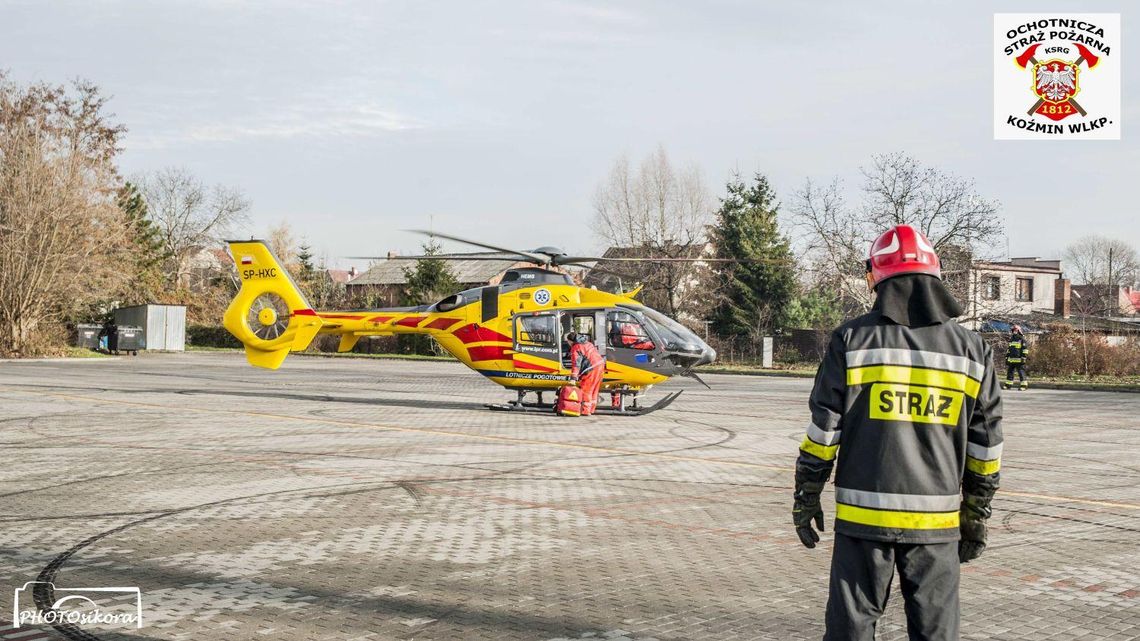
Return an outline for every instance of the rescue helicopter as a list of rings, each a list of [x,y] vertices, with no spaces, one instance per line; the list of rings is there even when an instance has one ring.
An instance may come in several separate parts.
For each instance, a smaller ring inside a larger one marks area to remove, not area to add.
[[[599,407],[600,413],[644,414],[670,405],[682,392],[668,394],[652,405],[638,405],[644,392],[674,376],[689,376],[702,382],[692,369],[714,362],[717,352],[684,325],[636,300],[640,287],[628,292],[611,293],[575,284],[574,279],[556,268],[603,261],[630,262],[650,259],[572,256],[552,246],[520,251],[440,233],[412,230],[419,233],[502,253],[528,265],[507,270],[498,284],[459,291],[430,305],[330,311],[314,311],[282,263],[262,240],[227,240],[241,286],[224,314],[223,324],[243,345],[250,365],[276,370],[291,351],[304,351],[319,333],[339,336],[338,352],[349,352],[363,336],[428,334],[448,353],[489,380],[515,392],[517,397],[506,404],[488,404],[488,408],[502,410],[552,410],[542,394],[556,391],[570,380],[569,347],[562,338],[569,332],[588,335],[607,361],[601,391],[611,393],[611,408]],[[695,262],[727,262],[732,259],[653,258],[657,261]],[[475,254],[440,255],[430,258],[490,260]],[[537,400],[526,401],[531,392]]]

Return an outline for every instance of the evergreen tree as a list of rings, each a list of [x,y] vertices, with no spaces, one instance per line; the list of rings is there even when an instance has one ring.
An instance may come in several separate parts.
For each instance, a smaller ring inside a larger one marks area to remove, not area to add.
[[[405,283],[402,294],[402,305],[421,305],[433,303],[458,290],[459,284],[453,271],[445,260],[431,257],[441,253],[441,245],[433,239],[423,245],[424,257],[417,260],[409,267],[404,268]]]
[[[755,344],[761,337],[786,323],[789,304],[795,297],[797,287],[793,257],[788,238],[780,232],[777,219],[778,204],[775,199],[775,192],[765,175],[757,173],[752,184],[747,184],[737,175],[727,183],[727,195],[722,201],[711,236],[716,248],[718,258],[735,259],[741,262],[723,264],[719,271],[720,300],[712,316],[712,330],[724,339]]]
[[[422,245],[425,257],[417,260],[411,266],[404,269],[405,283],[401,297],[403,305],[423,305],[433,303],[459,290],[459,284],[453,271],[445,260],[430,257],[441,253],[441,245],[433,239]],[[434,342],[429,337],[421,335],[401,335],[399,343],[401,350],[422,354],[429,354],[434,352]]]
[[[133,247],[134,267],[136,272],[135,287],[131,293],[139,303],[159,302],[166,292],[166,279],[162,268],[168,256],[160,236],[160,231],[149,217],[146,201],[135,185],[125,181],[117,196],[117,203],[125,218]]]
[[[316,273],[313,261],[313,255],[310,246],[306,243],[302,243],[299,247],[297,255],[297,261],[299,269],[299,278],[304,282],[308,283],[312,281]]]
[[[843,322],[844,316],[839,299],[832,291],[820,289],[819,287],[805,290],[790,302],[786,310],[786,326],[791,328],[812,329],[825,329],[830,330]]]

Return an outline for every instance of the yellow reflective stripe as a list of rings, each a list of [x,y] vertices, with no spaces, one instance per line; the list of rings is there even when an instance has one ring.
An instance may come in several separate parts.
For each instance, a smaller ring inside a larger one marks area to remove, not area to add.
[[[847,370],[847,386],[879,382],[934,386],[964,392],[971,397],[977,397],[981,383],[965,374],[924,368],[890,365],[878,365],[869,367],[851,368]]]
[[[838,448],[839,444],[828,446],[821,445],[813,441],[809,438],[805,438],[800,447],[801,450],[811,454],[825,461],[830,461],[836,458]]]
[[[966,463],[966,467],[973,472],[982,475],[990,475],[998,472],[1001,466],[1000,459],[982,460],[967,456]]]
[[[912,512],[879,510],[843,504],[836,504],[836,515],[839,520],[865,525],[887,528],[929,530],[959,528],[959,512]]]

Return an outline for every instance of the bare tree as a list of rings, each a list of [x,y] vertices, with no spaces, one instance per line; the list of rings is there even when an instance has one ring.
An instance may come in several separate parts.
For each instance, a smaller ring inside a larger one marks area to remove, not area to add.
[[[141,176],[136,182],[147,203],[148,214],[159,231],[159,236],[166,254],[171,257],[165,270],[172,285],[181,286],[185,284],[189,275],[188,264],[194,253],[204,248],[220,244],[224,237],[245,221],[250,205],[240,189],[218,185],[209,187],[184,168],[167,168]]]
[[[1106,316],[1119,316],[1119,287],[1135,285],[1140,279],[1140,257],[1135,249],[1124,241],[1091,234],[1079,239],[1067,247],[1063,255],[1067,271],[1077,284],[1091,286],[1084,288],[1083,296],[1088,299],[1084,303],[1090,313]]]
[[[594,200],[596,231],[601,240],[624,255],[650,258],[694,258],[706,254],[706,232],[716,205],[697,167],[692,165],[679,170],[674,167],[662,146],[646,157],[635,173],[627,157],[618,158],[607,178],[596,191]],[[685,292],[694,292],[702,270],[712,272],[705,267],[683,263],[647,261],[638,267],[622,266],[630,281],[641,281],[645,286],[643,301],[662,307],[673,317],[691,316],[686,320],[694,321],[704,316],[695,310],[704,306]]]
[[[847,315],[870,307],[871,297],[863,278],[865,258],[870,241],[863,221],[848,208],[838,178],[826,185],[821,186],[808,179],[800,189],[793,193],[789,208],[792,216],[795,240],[802,247],[808,269],[803,276],[809,286],[836,292]]]
[[[926,235],[942,258],[943,272],[949,286],[961,300],[966,298],[969,285],[967,275],[974,258],[996,244],[1003,232],[998,203],[980,196],[971,180],[948,174],[936,168],[925,166],[908,154],[894,153],[873,156],[870,165],[861,168],[863,198],[858,207],[850,209],[842,196],[838,180],[821,187],[809,181],[793,195],[790,207],[799,240],[814,265],[817,278],[831,279],[848,307],[867,308],[871,300],[863,283],[864,265],[867,249],[879,233],[896,224],[912,224]]]
[[[282,221],[280,224],[270,229],[268,234],[267,241],[269,247],[282,265],[288,269],[295,276],[299,276],[298,254],[299,250],[298,242],[288,222]]]
[[[1140,257],[1135,249],[1124,241],[1091,234],[1079,239],[1068,246],[1063,255],[1067,271],[1077,284],[1123,286],[1136,284],[1140,279]]]
[[[119,183],[113,162],[124,127],[111,123],[105,111],[106,98],[90,83],[76,81],[71,88],[41,84],[19,86],[0,71],[0,352],[23,354],[36,350],[36,337],[41,330],[101,296],[113,297],[132,275],[123,268],[129,247],[127,220],[115,199]]]
[[[973,181],[946,173],[936,168],[923,165],[916,159],[902,152],[873,156],[871,166],[860,168],[864,178],[863,190],[866,196],[862,205],[861,217],[870,230],[883,230],[893,225],[909,224],[924,232],[937,251],[949,246],[974,250],[993,245],[1002,238],[1003,224],[998,214],[999,203],[977,195]]]

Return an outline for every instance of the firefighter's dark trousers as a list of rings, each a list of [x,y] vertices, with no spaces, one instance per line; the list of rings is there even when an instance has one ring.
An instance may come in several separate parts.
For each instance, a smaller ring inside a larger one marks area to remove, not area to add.
[[[1012,382],[1014,378],[1014,374],[1017,374],[1020,382],[1026,381],[1025,367],[1023,363],[1007,363],[1007,381]]]
[[[907,620],[910,641],[957,641],[959,637],[959,563],[957,542],[928,544],[883,543],[836,534],[831,568],[830,589],[826,613],[826,630],[824,641],[870,641],[874,639],[876,625],[886,606],[894,573],[897,567]]]

